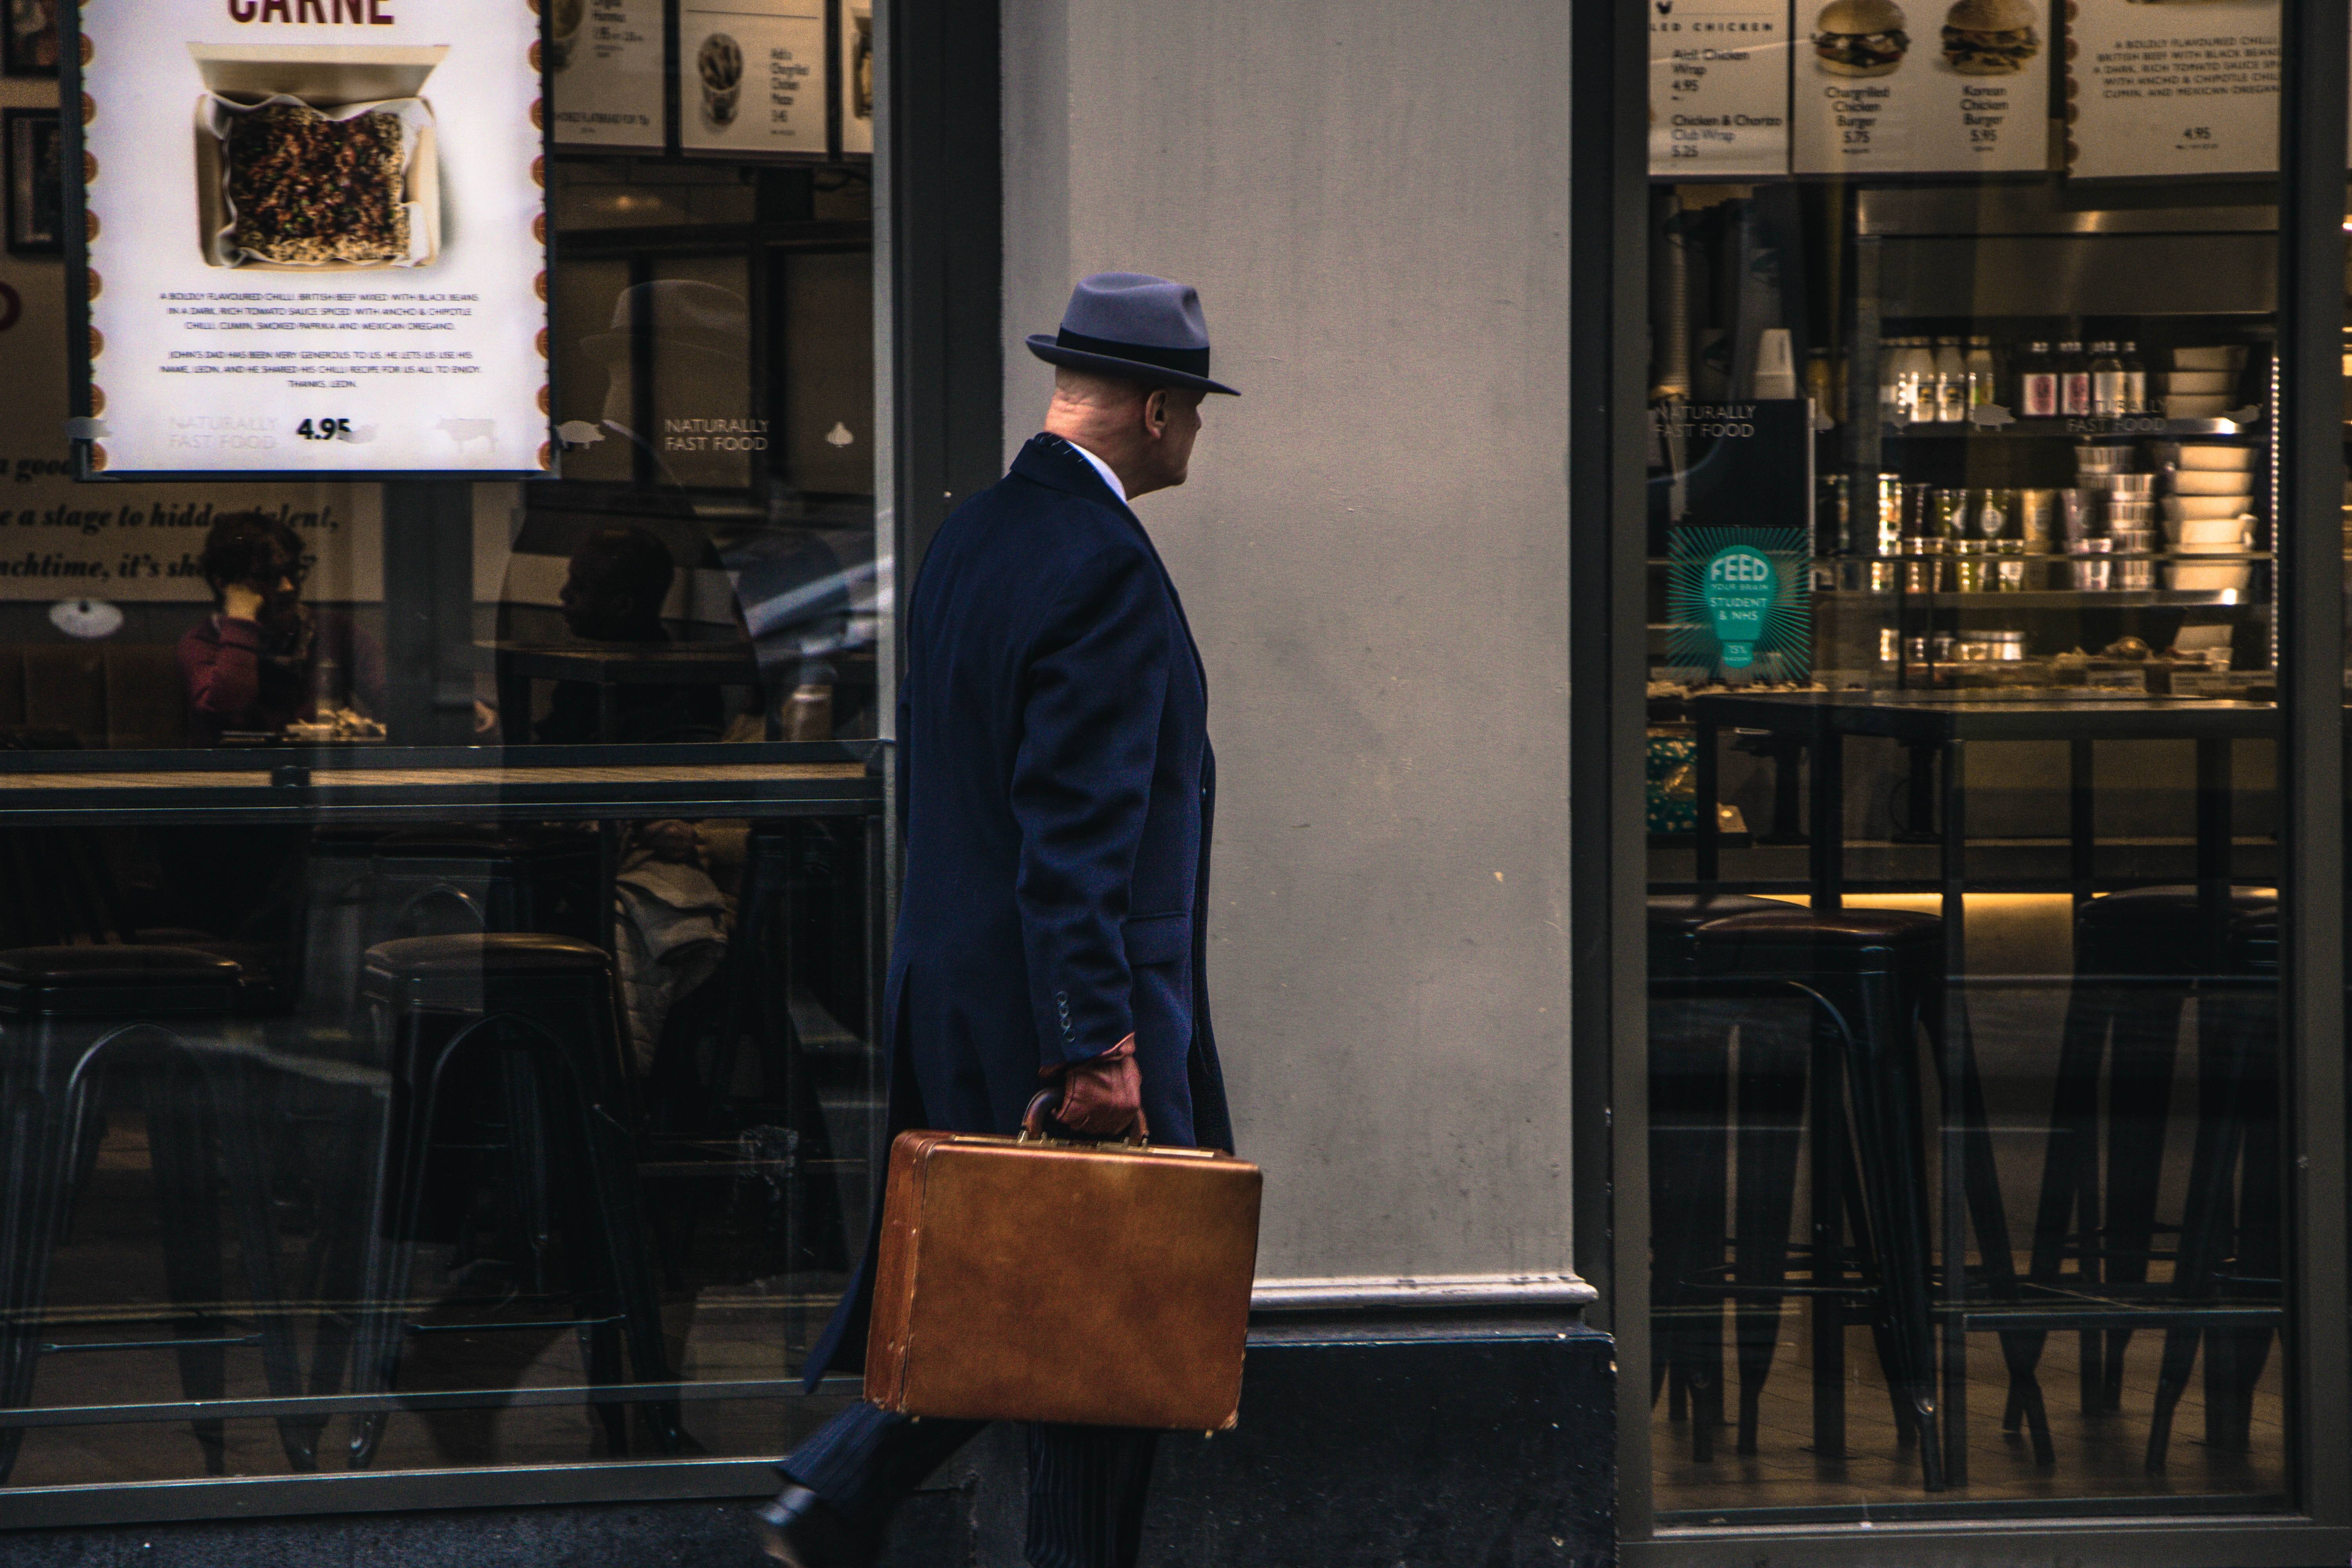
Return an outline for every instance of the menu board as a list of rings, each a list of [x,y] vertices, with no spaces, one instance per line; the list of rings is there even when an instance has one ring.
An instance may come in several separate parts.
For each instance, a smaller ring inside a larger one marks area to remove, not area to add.
[[[100,473],[534,472],[549,466],[537,18],[528,0],[106,0],[83,13],[78,89],[84,96],[83,151],[87,306],[71,341],[88,378],[87,466]]]
[[[2077,0],[2067,85],[2070,173],[2083,178],[2209,175],[2269,172],[2278,165],[2280,0],[2198,0],[2194,3],[2147,3],[2144,0]]]
[[[551,0],[549,9],[548,65],[551,140],[559,144],[646,148],[664,147],[664,7],[660,0]]]
[[[725,0],[723,5],[682,0],[679,12],[680,146],[688,150],[820,154],[827,153],[828,52],[824,0]]]
[[[65,377],[46,374],[17,375],[0,402],[0,468],[10,479],[0,490],[0,601],[49,603],[52,625],[70,637],[110,636],[120,621],[106,606],[130,602],[177,601],[210,606],[211,594],[199,564],[207,531],[221,514],[257,510],[297,532],[311,564],[305,589],[312,598],[343,602],[382,598],[379,486],[335,478],[299,483],[262,483],[234,476],[191,475],[144,485],[91,485],[77,482]],[[67,339],[65,273],[54,258],[0,258],[0,284],[17,303],[13,321],[0,311],[0,355],[44,364]]]
[[[1789,0],[1650,0],[1650,173],[1678,178],[1785,175],[1789,159],[1788,81],[1790,20]]]
[[[2044,0],[1796,0],[1798,24],[1808,35],[1792,68],[1792,167],[1799,174],[1915,174],[2035,171],[2047,167],[2051,18]]]

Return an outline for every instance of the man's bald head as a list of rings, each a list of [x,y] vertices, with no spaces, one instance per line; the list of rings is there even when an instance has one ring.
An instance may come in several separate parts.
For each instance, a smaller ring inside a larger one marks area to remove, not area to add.
[[[1201,426],[1199,412],[1202,392],[1158,385],[1143,381],[1062,367],[1056,369],[1055,390],[1043,428],[1094,453],[1118,474],[1129,500],[1185,482],[1193,443]]]

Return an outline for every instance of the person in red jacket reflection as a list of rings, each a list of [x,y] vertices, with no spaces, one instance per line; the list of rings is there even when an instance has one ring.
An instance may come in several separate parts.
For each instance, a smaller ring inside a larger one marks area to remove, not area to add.
[[[226,732],[281,732],[291,723],[314,721],[330,710],[346,710],[374,717],[383,710],[384,671],[380,647],[341,612],[319,609],[300,602],[307,565],[299,539],[291,527],[264,511],[224,514],[208,532],[199,564],[215,599],[215,613],[182,636],[176,652],[198,742],[217,745]]]

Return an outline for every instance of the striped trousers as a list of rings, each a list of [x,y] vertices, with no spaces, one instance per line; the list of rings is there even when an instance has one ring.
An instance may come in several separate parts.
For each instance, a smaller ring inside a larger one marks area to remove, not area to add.
[[[1136,1563],[1157,1432],[1147,1430],[1030,1424],[1026,1427],[1029,1472],[1026,1553],[1031,1568],[1131,1568]],[[813,1434],[778,1467],[789,1479],[809,1489],[862,1530],[878,1534],[899,1500],[983,1428],[979,1422],[908,1419],[861,1401]]]

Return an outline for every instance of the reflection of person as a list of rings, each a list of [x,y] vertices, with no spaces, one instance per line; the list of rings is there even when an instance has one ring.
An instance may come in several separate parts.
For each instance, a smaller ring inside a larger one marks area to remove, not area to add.
[[[1232,390],[1208,379],[1208,340],[1192,289],[1140,274],[1101,274],[1079,283],[1057,338],[1031,338],[1033,351],[1059,367],[1045,430],[1023,448],[1007,477],[956,510],[934,539],[913,592],[900,695],[900,797],[907,808],[904,894],[889,973],[886,1030],[894,1055],[887,1128],[1015,1132],[1039,1081],[1060,1082],[1063,1123],[1097,1136],[1146,1126],[1154,1142],[1231,1148],[1231,1134],[1202,984],[1202,921],[1213,786],[1202,670],[1172,584],[1127,500],[1185,480],[1203,392]],[[913,1420],[861,1402],[818,1431],[782,1463],[788,1489],[761,1514],[769,1552],[796,1568],[872,1563],[895,1502],[980,1428],[972,1421]],[[1148,1431],[1039,1425],[1031,1426],[1030,1563],[1106,1568],[1135,1563],[1155,1435]],[[860,1359],[875,1289],[868,1259],[804,1368],[810,1381]]]
[[[608,381],[595,440],[615,437],[646,455],[656,486],[675,489],[680,482],[654,437],[637,430],[637,376],[653,377],[654,363],[637,363],[640,353],[661,363],[665,383],[693,389],[712,401],[667,410],[672,414],[719,415],[746,406],[749,384],[750,310],[739,293],[698,280],[669,279],[633,285],[618,293],[607,330],[580,339],[581,349],[604,365]],[[679,515],[694,516],[691,507],[681,504]]]
[[[572,635],[586,641],[620,645],[668,645],[671,639],[660,616],[676,572],[667,546],[646,529],[624,525],[600,529],[583,541],[572,555],[558,602]],[[602,700],[597,686],[584,681],[557,681],[549,713],[533,730],[539,742],[552,744],[717,741],[724,730],[724,704],[719,689],[711,685],[622,684],[611,689],[612,732],[604,732]]]
[[[381,649],[344,615],[303,605],[299,595],[307,569],[299,538],[289,526],[259,510],[222,515],[207,534],[199,566],[215,597],[215,613],[181,637],[176,652],[196,731],[204,744],[216,743],[225,731],[280,731],[292,722],[314,719],[324,709],[354,708],[370,716],[383,711],[384,675]]]

